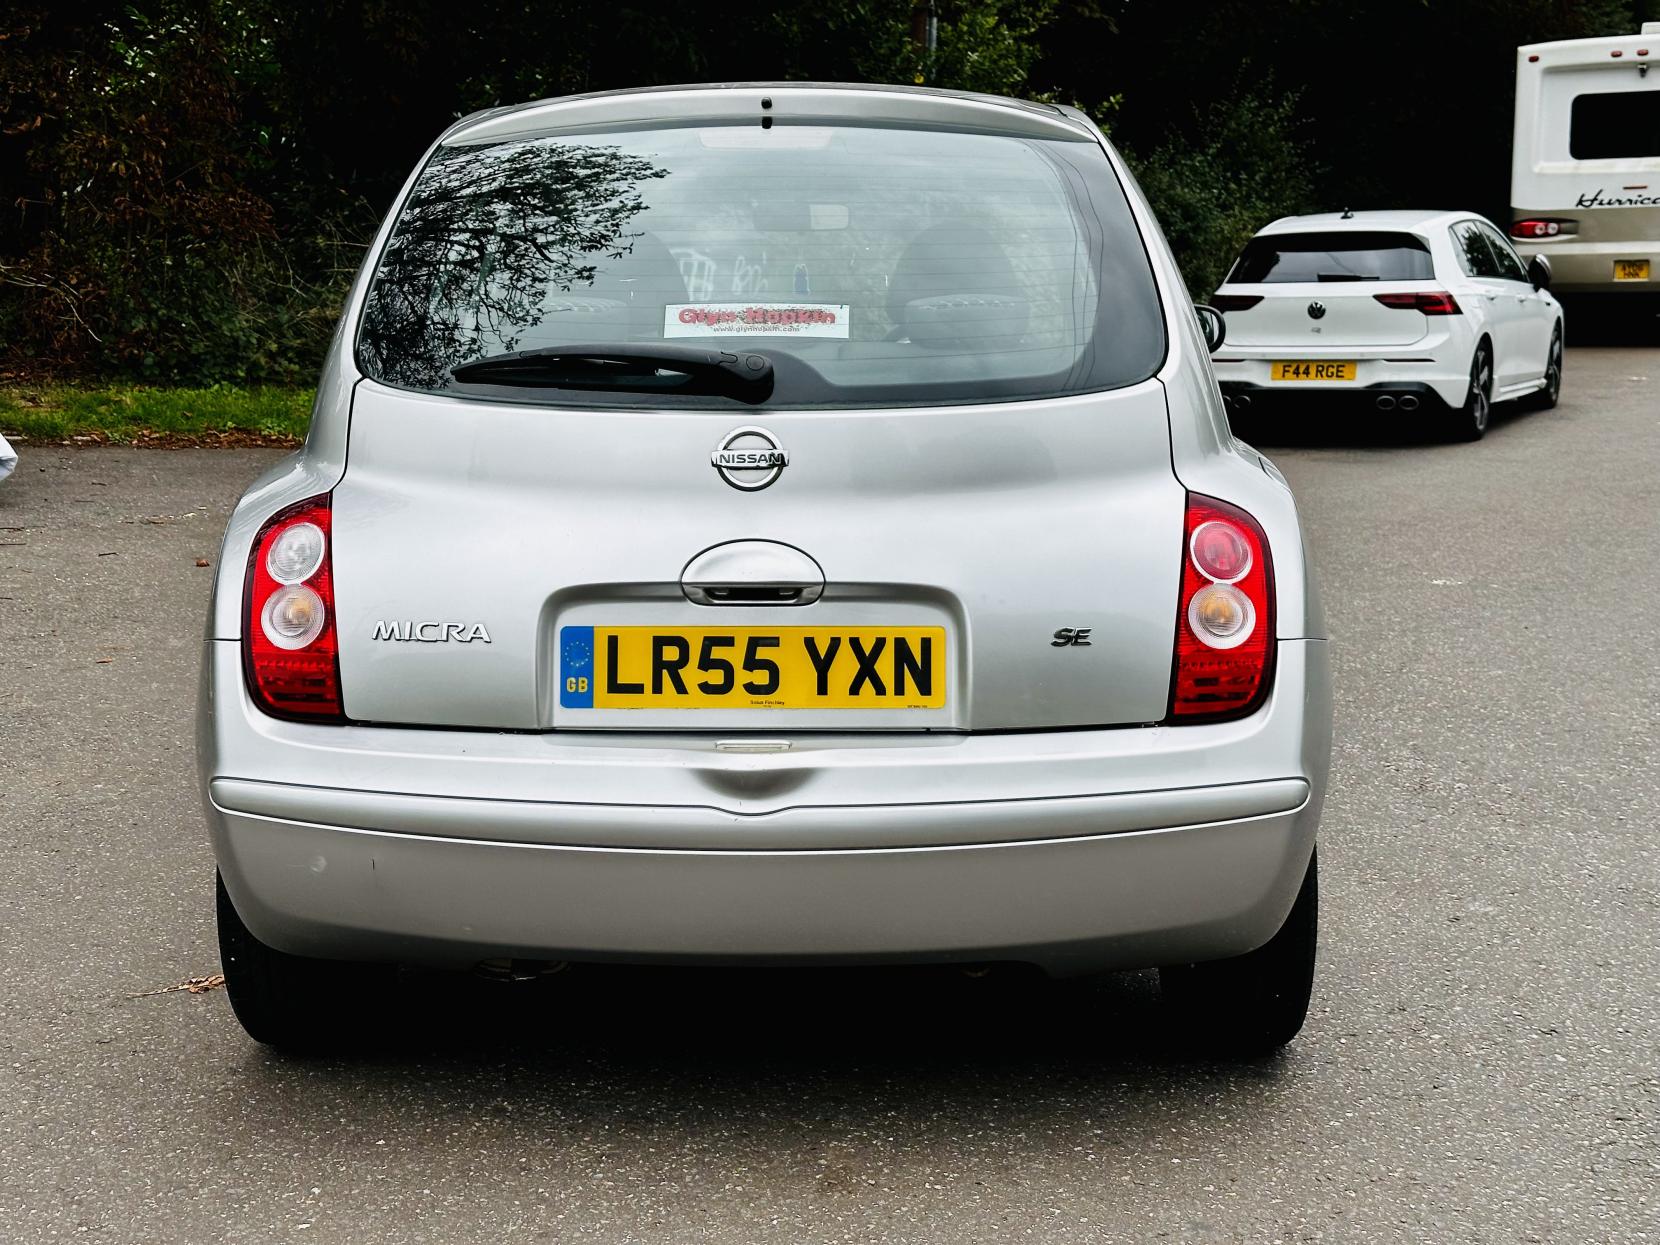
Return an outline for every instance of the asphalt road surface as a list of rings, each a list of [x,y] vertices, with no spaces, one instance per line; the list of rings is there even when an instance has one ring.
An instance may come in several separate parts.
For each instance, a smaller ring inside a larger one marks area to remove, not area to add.
[[[1323,941],[1314,1008],[1303,1037],[1275,1061],[1244,1067],[1185,1062],[1161,1048],[1147,975],[1063,987],[997,978],[580,971],[531,986],[416,979],[395,1045],[355,1060],[291,1061],[246,1041],[219,991],[134,996],[217,971],[208,853],[193,780],[191,720],[205,596],[227,507],[270,454],[25,448],[18,475],[0,488],[0,1240],[145,1242],[511,1242],[1660,1241],[1660,730],[1660,350],[1588,347],[1570,352],[1565,400],[1556,412],[1501,417],[1484,443],[1464,446],[1363,429],[1255,429],[1297,487],[1326,587],[1338,678],[1337,758],[1322,840]]]

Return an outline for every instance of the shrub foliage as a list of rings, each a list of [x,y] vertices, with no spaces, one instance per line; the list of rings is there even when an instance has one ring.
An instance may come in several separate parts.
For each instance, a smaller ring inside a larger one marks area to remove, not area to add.
[[[755,0],[673,8],[608,0],[471,0],[470,4],[364,4],[357,0],[13,0],[0,22],[0,368],[24,377],[124,376],[169,383],[294,382],[312,376],[363,248],[414,160],[447,122],[477,108],[566,93],[665,82],[766,78],[910,82],[1077,102],[1110,124],[1160,213],[1195,294],[1208,294],[1241,241],[1272,216],[1314,207],[1442,204],[1503,212],[1513,50],[1520,41],[1635,29],[1632,4],[1611,0],[1212,0],[1200,5],[1131,5],[1118,0],[936,0],[938,46],[926,53],[914,41],[912,0],[826,0],[810,9]]]

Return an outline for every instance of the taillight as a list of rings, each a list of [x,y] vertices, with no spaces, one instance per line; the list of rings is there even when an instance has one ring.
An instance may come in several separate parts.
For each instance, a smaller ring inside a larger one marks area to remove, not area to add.
[[[1376,301],[1389,308],[1416,310],[1427,316],[1438,315],[1456,315],[1463,314],[1453,294],[1442,291],[1427,292],[1384,293],[1373,295]]]
[[[331,513],[329,496],[323,495],[288,507],[266,523],[254,543],[247,573],[243,638],[244,665],[249,689],[259,707],[277,716],[310,720],[344,721],[341,702],[331,563]]]
[[[1263,295],[1215,294],[1210,300],[1210,305],[1223,312],[1248,310],[1262,301]]]
[[[1270,685],[1275,650],[1272,565],[1269,548],[1261,527],[1249,514],[1225,502],[1189,493],[1186,514],[1182,581],[1169,721],[1179,723],[1242,716],[1259,707]]]
[[[1520,239],[1533,240],[1577,233],[1577,225],[1575,221],[1556,218],[1528,218],[1512,223],[1509,230],[1512,237]]]

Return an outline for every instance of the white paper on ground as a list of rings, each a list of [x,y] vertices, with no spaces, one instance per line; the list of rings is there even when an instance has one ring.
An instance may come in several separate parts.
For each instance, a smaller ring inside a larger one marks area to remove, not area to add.
[[[0,481],[10,475],[17,465],[18,459],[17,453],[4,437],[0,435]]]
[[[664,338],[720,336],[795,336],[848,339],[850,335],[850,306],[801,302],[708,302],[665,306]]]

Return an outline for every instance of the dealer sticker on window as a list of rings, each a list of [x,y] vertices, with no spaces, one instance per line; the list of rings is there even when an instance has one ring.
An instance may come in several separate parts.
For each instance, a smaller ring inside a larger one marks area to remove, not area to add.
[[[719,336],[791,336],[848,339],[850,335],[850,305],[776,302],[709,302],[665,306],[664,338]]]

